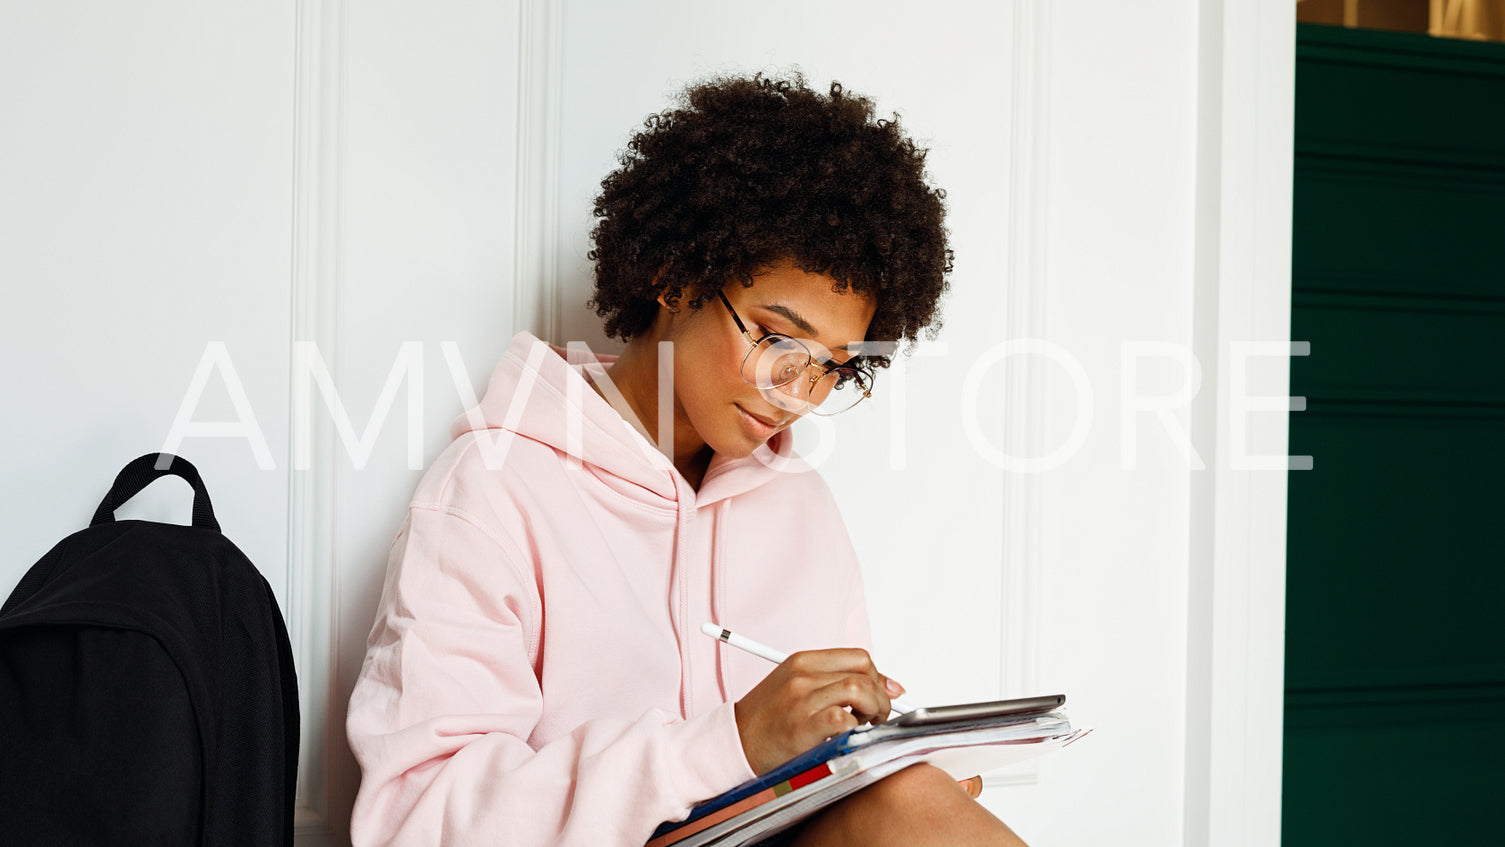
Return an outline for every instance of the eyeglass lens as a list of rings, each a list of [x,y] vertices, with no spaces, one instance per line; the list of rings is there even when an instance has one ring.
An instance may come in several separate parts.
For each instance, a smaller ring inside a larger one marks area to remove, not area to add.
[[[810,380],[816,373],[810,370],[812,361],[809,351],[801,342],[784,336],[768,335],[749,351],[743,362],[742,375],[747,382],[763,390],[779,389],[781,393],[811,406],[815,414],[832,415],[849,409],[864,398],[869,388],[867,379],[856,368],[836,367],[818,377],[812,386]]]

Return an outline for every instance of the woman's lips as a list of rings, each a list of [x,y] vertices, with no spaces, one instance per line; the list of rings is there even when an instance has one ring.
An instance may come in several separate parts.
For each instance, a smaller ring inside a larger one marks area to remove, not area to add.
[[[740,406],[736,406],[742,418],[744,426],[752,435],[760,439],[767,439],[778,430],[778,426],[752,414]]]

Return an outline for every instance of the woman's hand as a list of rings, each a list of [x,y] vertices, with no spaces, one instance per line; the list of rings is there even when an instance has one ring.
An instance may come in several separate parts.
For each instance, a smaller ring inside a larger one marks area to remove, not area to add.
[[[959,785],[972,797],[975,799],[979,797],[982,791],[983,784],[981,776],[973,776],[975,777],[959,781]]]
[[[882,723],[890,713],[890,698],[903,694],[903,686],[879,674],[866,650],[842,648],[793,653],[735,705],[735,715],[744,753],[754,772],[763,773],[839,733],[866,723]]]

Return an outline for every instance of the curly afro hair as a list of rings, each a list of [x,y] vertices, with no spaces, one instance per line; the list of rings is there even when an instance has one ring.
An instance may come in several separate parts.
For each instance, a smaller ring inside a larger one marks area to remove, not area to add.
[[[901,132],[897,117],[874,120],[874,103],[832,82],[827,96],[811,90],[797,71],[788,79],[718,77],[685,90],[677,107],[649,117],[619,157],[621,167],[606,177],[594,205],[595,292],[589,304],[605,321],[606,334],[628,340],[649,330],[658,312],[657,296],[699,309],[733,278],[750,287],[758,272],[786,259],[806,272],[832,277],[835,291],[855,290],[875,299],[877,307],[866,341],[907,341],[911,351],[922,328],[932,340],[940,327],[938,306],[953,265],[944,224],[944,191],[926,185],[923,150]],[[871,356],[871,365],[887,366],[887,357]]]

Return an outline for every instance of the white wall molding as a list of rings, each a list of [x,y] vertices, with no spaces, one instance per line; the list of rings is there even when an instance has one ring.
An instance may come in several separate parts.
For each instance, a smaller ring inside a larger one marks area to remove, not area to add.
[[[288,627],[299,675],[301,729],[295,833],[298,845],[323,845],[344,828],[331,823],[331,746],[343,733],[343,714],[337,714],[333,657],[339,654],[338,593],[334,584],[335,477],[332,423],[327,415],[310,415],[308,391],[301,390],[296,355],[289,376],[291,418],[289,432]],[[290,315],[294,342],[311,341],[332,369],[337,348],[338,296],[340,285],[340,223],[344,17],[342,0],[301,0],[297,3],[295,45],[293,219]],[[310,420],[309,461],[304,468],[296,453],[299,420]]]
[[[562,282],[559,278],[559,211],[562,57],[562,12],[552,0],[520,0],[519,11],[518,86],[514,281],[514,331],[527,330],[549,342],[563,344]]]
[[[1283,696],[1286,474],[1230,468],[1231,445],[1230,348],[1241,342],[1289,342],[1291,196],[1294,70],[1294,6],[1253,0],[1205,0],[1200,5],[1194,329],[1194,349],[1206,373],[1216,374],[1193,403],[1193,438],[1210,467],[1192,474],[1187,647],[1187,703],[1184,826],[1185,845],[1266,845],[1279,843]],[[1249,416],[1249,442],[1259,454],[1287,453],[1287,423],[1281,415]],[[1278,397],[1290,394],[1287,368],[1274,375],[1251,368],[1250,393]]]
[[[1039,339],[1045,337],[1046,263],[1049,248],[1048,199],[1050,65],[1050,22],[1048,5],[1031,0],[1017,0],[1014,6],[1012,38],[1008,245],[1006,316],[1007,340]],[[1003,472],[1001,616],[1002,632],[1000,679],[1005,697],[1037,695],[1039,643],[1040,574],[1039,569],[1043,474],[1022,471]],[[1043,361],[1039,356],[1015,355],[1006,362],[1004,445],[1006,454],[1023,457],[1040,455],[1045,426]],[[985,786],[1033,784],[1038,780],[1038,766],[1034,760],[985,778]]]

